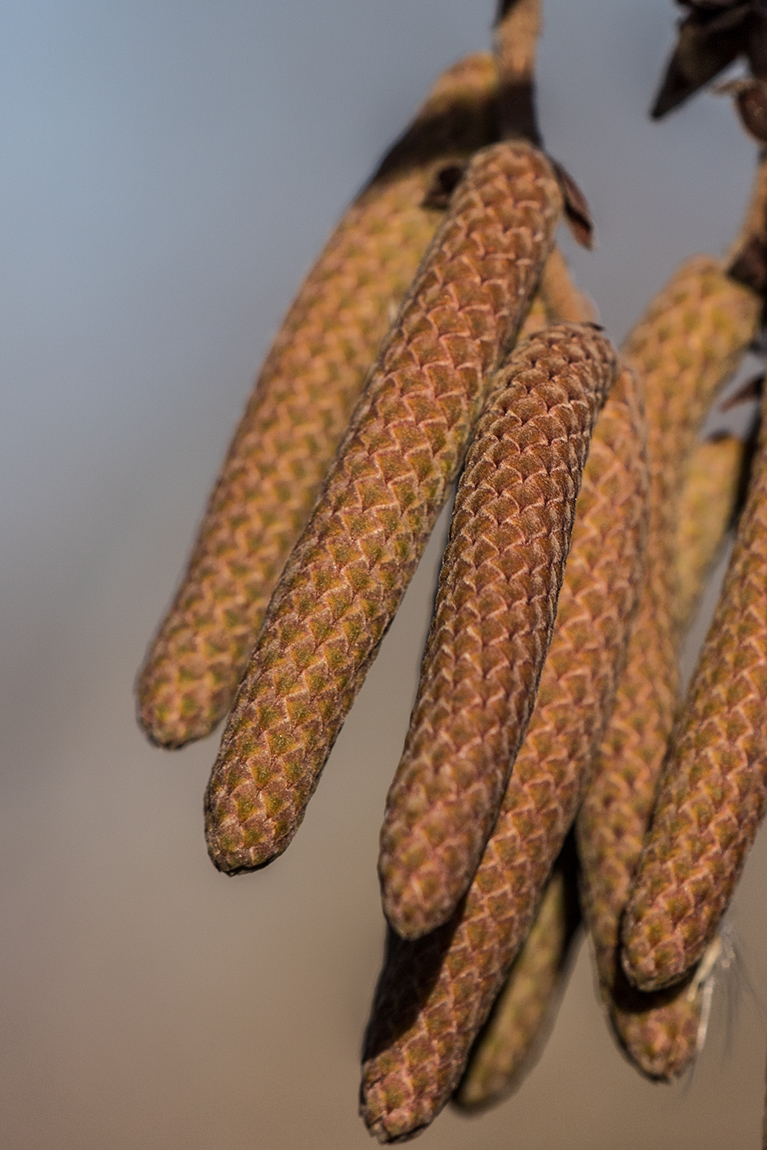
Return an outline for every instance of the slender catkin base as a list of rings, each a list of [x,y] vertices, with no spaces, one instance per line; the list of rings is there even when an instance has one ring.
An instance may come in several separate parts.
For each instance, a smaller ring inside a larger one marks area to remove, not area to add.
[[[388,795],[379,860],[384,909],[389,922],[402,937],[416,938],[440,926],[452,915],[470,883],[497,818],[506,783],[529,722],[553,628],[581,478],[594,425],[615,375],[617,361],[612,345],[591,326],[560,325],[549,328],[516,350],[494,384],[492,397],[474,435],[456,497],[450,533],[442,565],[434,615],[423,661],[419,690],[403,754]]]
[[[287,563],[232,710],[206,795],[207,844],[215,865],[229,874],[261,866],[282,852],[294,835],[337,734],[407,586],[461,462],[469,436],[502,353],[516,338],[551,247],[562,204],[557,182],[546,159],[530,145],[519,142],[488,147],[473,158],[381,354],[304,533]]]
[[[441,77],[410,128],[384,159],[377,174],[344,216],[303,285],[276,338],[238,428],[209,503],[184,579],[151,647],[138,682],[139,720],[152,741],[172,748],[209,734],[227,712],[255,641],[262,615],[289,552],[304,526],[389,324],[392,310],[400,305],[443,213],[430,206],[432,187],[442,171],[463,163],[474,150],[491,142],[496,131],[495,70],[490,55],[475,55],[453,66]]]
[[[764,403],[759,441],[753,462],[747,500],[738,527],[734,550],[719,601],[679,723],[625,918],[623,964],[628,976],[638,987],[651,990],[679,980],[699,959],[718,927],[765,809],[767,797],[767,539],[767,420]]]
[[[371,1132],[383,1142],[411,1135],[430,1123],[456,1088],[471,1046],[530,927],[541,893],[576,810],[585,774],[608,712],[636,598],[646,523],[647,476],[641,403],[632,374],[622,371],[597,423],[578,501],[575,524],[552,643],[542,676],[536,709],[505,793],[499,818],[462,907],[450,923],[422,939],[407,943],[392,932],[365,1042],[361,1110]]]
[[[621,972],[618,960],[619,927],[647,827],[677,707],[678,692],[676,594],[674,553],[682,479],[699,425],[714,395],[736,366],[756,331],[760,307],[757,296],[733,282],[715,260],[701,256],[683,265],[655,299],[628,338],[624,354],[645,382],[652,485],[646,572],[628,654],[615,705],[578,818],[578,846],[583,872],[582,891],[585,911],[594,945],[599,980],[616,1036],[635,1066],[652,1077],[669,1078],[679,1074],[694,1056],[699,1005],[682,996],[672,1003],[666,998],[638,1003]]]

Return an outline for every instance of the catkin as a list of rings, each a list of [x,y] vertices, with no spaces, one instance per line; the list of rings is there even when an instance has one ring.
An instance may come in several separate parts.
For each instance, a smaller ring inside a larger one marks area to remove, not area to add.
[[[434,180],[491,140],[496,129],[495,70],[491,56],[476,54],[451,67],[440,78],[411,127],[386,156],[375,176],[344,216],[303,285],[272,346],[217,480],[184,579],[151,647],[138,682],[139,720],[152,741],[172,748],[208,734],[226,714],[254,644],[262,616],[287,555],[304,526],[395,308],[402,300],[443,213],[427,205]]]
[[[433,1120],[457,1085],[470,1048],[531,925],[542,890],[574,815],[584,778],[607,713],[636,598],[644,537],[647,477],[641,402],[632,373],[623,371],[618,379],[597,423],[583,479],[553,639],[541,679],[536,709],[506,790],[499,818],[462,907],[452,921],[423,939],[408,942],[391,933],[365,1042],[361,1109],[367,1125],[382,1142],[413,1134]]]
[[[676,575],[675,617],[679,633],[685,627],[700,600],[706,577],[721,547],[736,510],[746,449],[744,442],[731,435],[717,435],[697,445],[689,459],[679,499],[679,510],[674,551]],[[608,998],[611,1020],[622,1047],[633,1064],[650,1078],[667,1081],[676,1078],[688,1068],[701,1045],[701,1016],[704,1005],[705,983],[696,972],[667,990],[648,994],[633,988],[618,965]]]
[[[614,378],[618,361],[611,344],[590,325],[552,326],[517,349],[494,383],[493,395],[477,427],[458,488],[418,693],[403,754],[388,795],[378,865],[387,920],[403,938],[417,938],[447,921],[468,888],[496,820],[506,784],[529,721],[552,632],[583,469],[594,424]]]
[[[452,1100],[460,1110],[475,1111],[493,1105],[514,1091],[536,1062],[551,1027],[577,948],[575,944],[579,936],[580,914],[574,858],[564,858],[564,850],[547,883],[531,929],[494,1004],[490,1015],[472,1048],[466,1068]]]
[[[529,144],[498,144],[477,154],[469,166],[381,354],[307,526],[285,568],[233,707],[206,795],[208,847],[215,865],[230,873],[262,866],[284,850],[297,828],[337,734],[410,579],[455,476],[499,358],[516,337],[551,245],[561,206],[560,190],[546,158]]]
[[[690,458],[681,494],[675,547],[676,583],[675,615],[678,629],[682,630],[692,616],[703,590],[707,576],[718,556],[728,529],[733,523],[740,493],[741,480],[746,460],[747,444],[740,438],[726,433],[713,436],[698,445]]]
[[[655,989],[678,980],[696,963],[712,938],[739,876],[765,808],[767,793],[767,732],[764,719],[767,702],[767,424],[763,405],[761,427],[746,500],[722,592],[690,689],[676,734],[626,914],[623,932],[623,965],[630,980],[643,989]]]
[[[650,523],[645,576],[624,672],[617,691],[614,710],[597,757],[577,823],[584,909],[593,941],[599,980],[617,1038],[637,1066],[655,1078],[677,1075],[695,1053],[696,1005],[669,1006],[667,999],[657,1001],[661,1015],[652,1014],[653,1004],[645,1000],[644,1016],[626,987],[618,965],[619,924],[642,847],[677,706],[678,683],[674,553],[682,479],[699,425],[716,391],[734,369],[756,331],[760,306],[756,296],[730,279],[716,260],[700,256],[684,264],[655,298],[626,341],[625,354],[645,383],[651,475]],[[667,1014],[677,1009],[685,1016],[675,1019]]]

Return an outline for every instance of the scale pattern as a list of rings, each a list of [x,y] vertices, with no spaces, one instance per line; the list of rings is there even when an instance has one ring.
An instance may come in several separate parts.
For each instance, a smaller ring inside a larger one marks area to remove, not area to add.
[[[706,579],[719,554],[727,532],[735,519],[744,469],[746,465],[747,443],[735,436],[725,433],[699,443],[691,457],[682,489],[675,547],[677,590],[675,609],[678,628],[683,629],[692,616],[704,588]]]
[[[547,159],[530,145],[517,142],[492,146],[474,156],[387,341],[303,535],[292,554],[276,590],[226,728],[206,796],[208,848],[215,865],[230,873],[262,866],[284,850],[297,829],[331,747],[406,588],[456,474],[500,356],[515,339],[553,241],[553,232],[561,212],[561,194]]]
[[[631,981],[644,989],[654,989],[676,981],[696,963],[714,936],[764,812],[767,795],[767,732],[764,719],[767,702],[767,421],[763,410],[760,440],[754,461],[746,505],[738,527],[733,554],[717,609],[705,642],[674,741],[624,925],[624,967]]]
[[[461,1110],[475,1111],[493,1105],[514,1091],[535,1063],[552,1024],[577,948],[580,918],[575,870],[564,865],[561,855],[546,886],[530,931],[493,1006],[491,1014],[473,1046],[466,1069],[452,1101]]]
[[[265,608],[287,556],[307,520],[391,318],[391,313],[404,297],[443,213],[423,203],[440,169],[460,162],[493,139],[495,70],[490,55],[476,55],[450,68],[438,81],[413,125],[385,158],[377,174],[343,217],[302,287],[270,351],[220,473],[182,583],[152,645],[138,682],[139,719],[151,741],[172,748],[209,734],[228,711],[252,649]]]
[[[757,330],[759,299],[727,277],[718,261],[699,256],[683,265],[651,303],[645,315],[628,337],[624,354],[645,382],[648,426],[648,444],[652,477],[646,573],[624,673],[620,682],[613,711],[578,818],[578,847],[583,872],[582,887],[584,909],[593,940],[599,981],[616,1036],[635,1066],[654,1077],[674,1077],[695,1054],[695,1030],[686,999],[670,1005],[667,999],[657,1000],[658,1012],[639,1010],[618,969],[619,925],[648,824],[678,703],[675,542],[679,511],[679,492],[701,420],[722,383],[729,377]]]
[[[594,424],[615,377],[617,358],[610,342],[590,325],[554,325],[518,348],[494,382],[492,396],[477,427],[456,496],[449,538],[443,559],[435,610],[421,670],[420,686],[403,755],[388,796],[379,861],[385,914],[393,928],[405,938],[417,938],[447,921],[468,888],[496,820],[506,784],[529,721],[550,642],[571,535],[576,501]]]
[[[583,782],[609,708],[637,594],[646,525],[647,475],[641,402],[632,373],[622,371],[597,423],[578,501],[574,530],[551,648],[543,670],[536,708],[504,796],[501,812],[464,903],[453,920],[421,940],[405,941],[391,931],[365,1043],[361,1110],[371,1132],[383,1142],[409,1136],[430,1123],[454,1091],[473,1042],[530,927],[541,893],[575,814]]]

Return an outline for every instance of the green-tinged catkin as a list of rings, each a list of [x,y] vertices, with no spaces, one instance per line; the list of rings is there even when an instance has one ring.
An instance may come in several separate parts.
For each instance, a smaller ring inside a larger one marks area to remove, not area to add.
[[[675,615],[680,631],[689,622],[702,593],[706,579],[720,552],[728,530],[733,524],[739,498],[747,450],[747,442],[733,435],[724,433],[712,436],[698,445],[690,458],[681,494],[675,546],[677,592],[675,604]]]
[[[574,859],[564,857],[564,850],[547,883],[531,929],[494,1004],[490,1015],[472,1048],[466,1068],[452,1101],[461,1110],[476,1111],[497,1103],[514,1091],[535,1064],[552,1026],[577,949],[576,943],[579,938],[580,915]]]
[[[491,56],[476,54],[449,68],[438,81],[411,127],[386,156],[373,179],[345,214],[303,285],[274,342],[230,448],[210,500],[184,579],[151,647],[138,682],[139,720],[152,741],[172,748],[208,734],[227,713],[253,647],[263,613],[286,558],[306,522],[382,340],[444,213],[430,204],[443,172],[455,183],[457,169],[474,150],[491,142],[496,132],[495,71]]]
[[[383,349],[305,531],[291,555],[277,587],[227,725],[205,798],[210,857],[220,869],[232,873],[261,866],[283,851],[297,829],[331,747],[406,588],[458,470],[469,437],[502,354],[515,341],[549,251],[563,204],[557,182],[545,157],[528,143],[497,144],[478,153],[469,165]]]
[[[493,394],[475,432],[457,492],[432,623],[423,660],[419,689],[402,757],[387,798],[379,861],[384,910],[391,925],[403,938],[417,938],[440,926],[452,915],[471,882],[498,815],[506,784],[529,721],[552,633],[582,475],[593,427],[616,374],[617,358],[610,342],[591,325],[556,325],[518,347],[493,385]]]
[[[472,1044],[531,925],[539,899],[576,810],[584,779],[607,714],[636,599],[646,525],[647,474],[641,401],[633,375],[625,370],[619,377],[596,426],[577,507],[574,531],[551,645],[542,675],[535,711],[506,790],[499,818],[462,906],[452,922],[420,940],[404,941],[392,931],[365,1041],[361,1109],[371,1132],[383,1142],[409,1136],[429,1124],[455,1090]]]
[[[654,989],[677,981],[697,962],[715,934],[765,809],[767,797],[767,729],[764,724],[767,701],[767,422],[763,403],[759,440],[752,464],[746,503],[738,525],[733,553],[718,603],[675,734],[647,841],[642,853],[623,928],[623,966],[631,981],[643,989]]]
[[[578,818],[578,848],[583,871],[582,892],[585,913],[593,941],[600,985],[617,1038],[635,1066],[652,1077],[669,1078],[679,1074],[694,1056],[699,1004],[685,999],[670,1004],[666,998],[638,1003],[622,975],[618,958],[619,926],[650,818],[661,769],[677,709],[678,691],[675,543],[679,510],[679,493],[700,422],[719,388],[730,375],[756,332],[761,305],[755,295],[730,279],[716,260],[699,256],[683,265],[653,301],[626,341],[625,354],[645,383],[651,477],[650,525],[645,574],[624,673],[619,684],[614,708]]]

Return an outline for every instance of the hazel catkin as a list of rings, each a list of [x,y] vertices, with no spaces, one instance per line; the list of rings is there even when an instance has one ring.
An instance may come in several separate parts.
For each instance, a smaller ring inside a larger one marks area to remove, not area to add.
[[[496,820],[508,777],[527,728],[552,632],[581,479],[594,424],[614,378],[617,362],[611,344],[590,325],[551,326],[517,349],[495,381],[492,396],[474,434],[456,496],[451,527],[443,560],[433,620],[422,664],[420,686],[402,758],[387,798],[378,863],[387,920],[402,937],[417,938],[448,920],[471,881]]]
[[[676,1008],[665,998],[655,1004],[664,1016],[652,1015],[653,1004],[646,999],[640,1010],[620,971],[618,959],[619,925],[649,820],[678,702],[678,623],[675,611],[676,588],[674,551],[684,470],[704,415],[718,389],[733,371],[756,331],[760,307],[758,297],[729,278],[720,263],[709,257],[698,257],[683,264],[652,302],[626,341],[624,352],[645,383],[651,475],[650,522],[645,575],[624,671],[619,684],[615,704],[578,817],[578,849],[581,862],[584,909],[593,941],[599,981],[616,1037],[636,1066],[654,1077],[673,1077],[694,1057],[697,1008],[681,998]],[[678,1008],[685,1018],[669,1017]]]
[[[455,1090],[472,1044],[531,925],[542,890],[574,816],[589,763],[607,715],[636,600],[646,528],[647,471],[641,397],[632,373],[622,370],[596,426],[580,492],[555,629],[530,726],[507,785],[499,817],[468,892],[454,920],[421,939],[406,942],[391,931],[365,1042],[361,1111],[372,1133],[383,1142],[409,1136],[430,1123]]]
[[[527,143],[499,144],[479,152],[470,164],[380,356],[306,528],[290,558],[276,590],[226,728],[206,796],[206,828],[210,855],[218,869],[233,873],[261,866],[283,851],[295,833],[336,736],[411,577],[454,478],[501,355],[516,337],[551,245],[562,202],[557,182],[545,157]]]
[[[348,209],[301,288],[269,352],[216,483],[183,580],[147,656],[138,684],[139,720],[151,741],[172,748],[209,734],[228,711],[253,646],[264,611],[287,556],[306,521],[381,342],[443,214],[432,206],[432,186],[442,172],[451,172],[476,149],[490,142],[496,129],[495,71],[491,55],[480,54],[464,59],[442,74],[410,128],[388,153],[368,186]]]
[[[623,966],[633,984],[651,991],[679,980],[700,958],[716,931],[763,815],[767,798],[767,737],[764,720],[767,697],[767,427],[763,403],[759,441],[752,465],[747,500],[738,525],[734,549],[711,627],[705,641],[672,746],[647,841],[640,860],[623,927]]]

